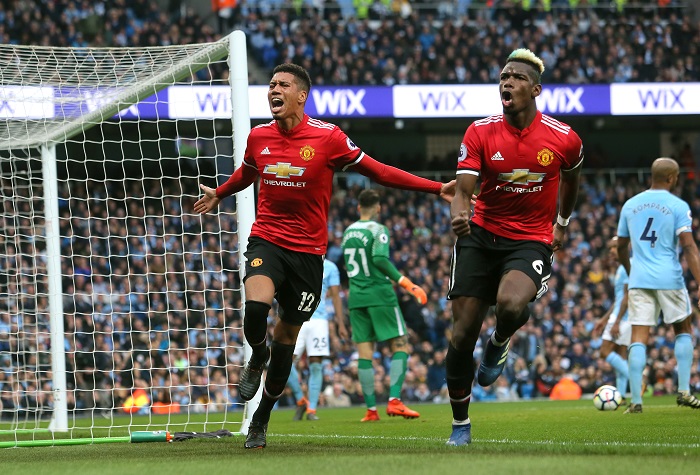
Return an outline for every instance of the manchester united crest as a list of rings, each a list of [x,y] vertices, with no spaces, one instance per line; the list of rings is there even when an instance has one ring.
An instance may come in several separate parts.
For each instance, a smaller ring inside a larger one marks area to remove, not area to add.
[[[309,161],[314,158],[315,152],[315,151],[311,146],[307,145],[304,145],[300,150],[300,157],[305,161]]]
[[[555,157],[553,152],[546,148],[538,152],[537,159],[538,163],[543,166],[548,166],[553,162]]]

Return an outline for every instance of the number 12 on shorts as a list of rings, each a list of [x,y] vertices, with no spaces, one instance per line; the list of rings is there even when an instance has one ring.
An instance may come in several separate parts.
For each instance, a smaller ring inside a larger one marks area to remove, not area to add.
[[[298,311],[309,312],[313,310],[313,303],[315,300],[315,294],[313,293],[302,292],[301,301],[298,307]]]

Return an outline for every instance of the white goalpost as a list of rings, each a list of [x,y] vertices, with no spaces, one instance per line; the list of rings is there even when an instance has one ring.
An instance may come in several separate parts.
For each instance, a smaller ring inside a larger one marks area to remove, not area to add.
[[[245,35],[240,30],[217,42],[179,46],[132,48],[64,48],[0,45],[0,184],[3,204],[0,216],[0,447],[164,440],[188,432],[246,432],[251,412],[237,396],[238,375],[249,352],[243,336],[243,255],[254,216],[254,192],[252,186],[207,216],[196,215],[191,208],[200,195],[199,182],[214,187],[241,164],[250,127]]]

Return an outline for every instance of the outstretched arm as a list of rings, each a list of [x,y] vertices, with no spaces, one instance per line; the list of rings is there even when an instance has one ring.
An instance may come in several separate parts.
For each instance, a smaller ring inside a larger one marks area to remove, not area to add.
[[[256,170],[249,166],[242,164],[231,176],[225,183],[215,189],[199,184],[204,194],[194,205],[194,211],[201,214],[205,214],[215,208],[220,202],[224,198],[243,190],[253,183],[258,175]]]
[[[454,181],[446,183],[441,183],[414,175],[402,170],[382,163],[365,154],[363,158],[352,167],[353,171],[357,171],[381,185],[389,187],[415,191],[421,191],[439,195],[448,202],[450,202],[454,193]]]
[[[243,190],[255,182],[255,181],[258,176],[258,171],[253,167],[244,163],[243,163],[226,182],[216,188],[216,196],[220,199],[222,199]]]

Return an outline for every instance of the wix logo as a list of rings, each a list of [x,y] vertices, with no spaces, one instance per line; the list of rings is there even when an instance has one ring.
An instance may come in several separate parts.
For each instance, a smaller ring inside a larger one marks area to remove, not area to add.
[[[540,111],[552,113],[571,113],[574,111],[578,113],[585,113],[585,109],[582,102],[582,98],[584,91],[583,87],[574,88],[566,87],[544,88],[538,99],[537,104]]]
[[[366,93],[366,89],[351,90],[353,89],[339,89],[335,90],[326,90],[322,91],[314,90],[311,92],[318,114],[323,115],[366,115],[367,112],[363,102]]]
[[[491,158],[492,161],[503,161],[504,159],[505,158],[501,155],[500,151],[497,151]]]

